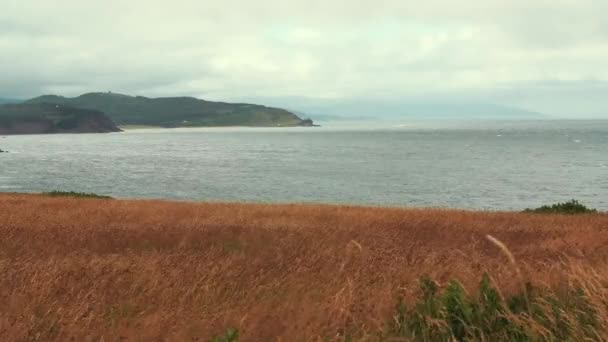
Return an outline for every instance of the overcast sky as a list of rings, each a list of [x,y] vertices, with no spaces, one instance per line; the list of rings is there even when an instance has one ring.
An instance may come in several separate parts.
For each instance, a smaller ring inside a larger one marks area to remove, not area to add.
[[[389,99],[455,99],[511,105],[555,115],[574,117],[608,117],[608,0],[465,0],[461,1],[415,0],[323,0],[175,0],[171,1],[115,0],[96,1],[76,0],[1,0],[0,5],[0,97],[28,97],[51,93],[71,96],[90,91],[109,91],[151,96],[187,95],[219,100],[279,98],[344,99],[364,98],[381,101]]]

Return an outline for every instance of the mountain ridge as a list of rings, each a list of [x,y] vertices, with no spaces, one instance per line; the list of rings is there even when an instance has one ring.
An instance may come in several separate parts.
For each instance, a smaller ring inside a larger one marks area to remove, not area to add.
[[[46,103],[64,105],[80,108],[102,111],[119,125],[146,125],[170,128],[177,127],[234,126],[254,126],[263,127],[274,126],[290,127],[297,126],[313,126],[312,120],[302,119],[294,113],[284,109],[249,103],[233,103],[209,101],[192,97],[163,97],[153,98],[142,96],[134,96],[116,93],[91,92],[75,97],[66,97],[55,95],[43,95],[26,101],[26,103]]]

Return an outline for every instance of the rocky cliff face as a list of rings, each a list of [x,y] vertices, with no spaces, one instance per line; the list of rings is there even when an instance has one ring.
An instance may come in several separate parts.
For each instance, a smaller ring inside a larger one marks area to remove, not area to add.
[[[121,131],[111,119],[101,112],[93,110],[79,109],[66,106],[51,104],[12,104],[0,106],[0,135],[19,134],[41,134],[64,133],[100,133],[117,132]]]

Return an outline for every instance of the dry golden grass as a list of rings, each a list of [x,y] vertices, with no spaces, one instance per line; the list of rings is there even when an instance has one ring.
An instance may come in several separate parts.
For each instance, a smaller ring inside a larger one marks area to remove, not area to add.
[[[34,195],[0,194],[0,341],[41,340],[111,341],[123,339],[139,341],[162,340],[206,340],[232,326],[238,328],[244,341],[306,341],[341,336],[346,329],[361,334],[382,330],[391,316],[398,295],[412,301],[418,293],[418,279],[425,274],[443,283],[457,277],[466,288],[475,288],[483,273],[487,270],[503,292],[518,291],[521,285],[516,271],[502,251],[485,237],[490,234],[506,245],[517,261],[523,277],[535,283],[557,287],[572,276],[593,278],[593,291],[602,301],[606,296],[605,284],[608,279],[608,215],[599,214],[574,216],[479,212],[425,209],[397,209],[312,205],[272,205],[222,204],[56,198]]]

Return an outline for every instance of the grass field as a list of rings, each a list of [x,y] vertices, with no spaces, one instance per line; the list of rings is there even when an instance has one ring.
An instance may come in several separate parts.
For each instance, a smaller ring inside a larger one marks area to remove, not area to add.
[[[571,289],[580,290],[593,313],[592,322],[576,322],[579,305],[564,305],[565,324],[575,326],[566,339],[575,340],[584,335],[585,323],[591,327],[593,339],[605,339],[606,334],[608,291],[608,214],[568,215],[484,212],[425,209],[394,209],[314,205],[273,205],[221,204],[114,200],[8,194],[0,195],[0,341],[42,340],[109,341],[121,340],[150,341],[160,340],[205,341],[237,328],[241,341],[439,340],[438,335],[412,336],[412,331],[399,333],[403,318],[397,303],[399,299],[410,309],[426,295],[420,291],[420,278],[427,276],[443,289],[455,278],[473,299],[485,271],[503,299],[526,291],[526,283],[555,294],[562,300],[571,301]],[[558,338],[553,332],[525,320],[526,314],[517,316],[516,322],[549,340]],[[491,242],[486,235],[492,235],[498,242]],[[524,311],[534,316],[530,305]],[[501,241],[509,251],[500,248]],[[508,260],[511,252],[515,261]]]

